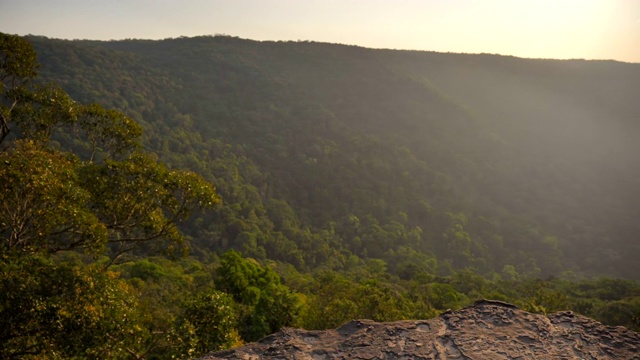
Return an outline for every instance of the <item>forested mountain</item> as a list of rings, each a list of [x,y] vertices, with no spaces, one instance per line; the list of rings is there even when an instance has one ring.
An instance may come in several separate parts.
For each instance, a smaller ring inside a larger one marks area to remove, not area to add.
[[[386,50],[310,42],[260,42],[224,36],[151,40],[69,41],[30,36],[25,38],[0,34],[0,358],[185,358],[254,341],[285,326],[330,329],[352,319],[395,320],[428,318],[483,298],[513,302],[524,310],[543,313],[569,309],[607,323],[640,330],[640,220],[640,163],[635,156],[640,153],[640,65],[606,61],[520,59],[511,57]]]
[[[382,50],[309,42],[259,42],[224,36],[159,40],[132,40],[107,42],[31,39],[40,57],[42,78],[60,83],[75,99],[118,108],[145,126],[145,147],[170,164],[195,170],[216,184],[225,203],[213,218],[199,219],[188,227],[195,246],[219,251],[234,247],[253,257],[283,260],[304,271],[319,267],[344,268],[350,255],[385,260],[393,273],[429,263],[441,273],[470,266],[485,275],[512,266],[521,274],[533,276],[559,275],[563,271],[637,278],[640,224],[639,162],[640,106],[635,96],[640,90],[640,65],[603,61],[528,60],[494,55],[470,55]]]

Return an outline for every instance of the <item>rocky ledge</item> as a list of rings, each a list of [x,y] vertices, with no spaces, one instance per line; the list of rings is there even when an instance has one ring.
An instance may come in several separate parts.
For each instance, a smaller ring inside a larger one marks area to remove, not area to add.
[[[358,320],[352,321],[335,330],[313,331],[286,328],[259,341],[231,350],[212,353],[202,359],[358,359],[509,359],[513,360],[536,359],[640,359],[640,334],[621,327],[609,327],[593,320],[570,312],[560,312],[547,316],[525,312],[510,304],[482,299],[471,306],[454,312],[449,311],[434,319],[426,320],[380,323],[368,320]]]

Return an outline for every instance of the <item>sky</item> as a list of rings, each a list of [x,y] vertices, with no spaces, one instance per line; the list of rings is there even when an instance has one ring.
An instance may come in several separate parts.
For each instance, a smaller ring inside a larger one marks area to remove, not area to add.
[[[372,48],[405,49],[463,53],[489,53],[531,58],[556,58],[611,59],[628,62],[640,63],[640,0],[146,0],[0,0],[0,32],[23,35],[29,34],[68,39],[114,40],[127,38],[158,39],[190,36],[224,34],[257,40],[304,40],[357,45]]]

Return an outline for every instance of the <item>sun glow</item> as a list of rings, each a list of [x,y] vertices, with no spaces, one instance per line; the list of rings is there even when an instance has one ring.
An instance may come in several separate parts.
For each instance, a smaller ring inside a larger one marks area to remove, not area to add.
[[[475,53],[493,53],[538,58],[567,58],[614,59],[640,63],[640,0],[356,0],[192,0],[188,2],[173,0],[156,1],[138,0],[123,2],[107,2],[92,0],[62,0],[45,2],[32,0],[1,0],[0,5],[0,32],[42,35],[59,38],[111,39],[138,38],[156,39],[221,33],[259,40],[307,40],[357,45],[369,47]]]

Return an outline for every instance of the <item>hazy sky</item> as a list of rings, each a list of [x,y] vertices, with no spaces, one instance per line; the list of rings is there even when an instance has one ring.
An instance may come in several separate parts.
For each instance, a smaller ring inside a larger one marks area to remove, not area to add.
[[[491,53],[539,58],[566,58],[611,59],[640,63],[640,0],[149,0],[0,0],[0,33],[43,35],[54,38],[79,39],[114,39],[133,38],[160,39],[170,37],[225,34],[258,40],[308,40],[357,45],[376,48],[430,50],[446,52]]]

